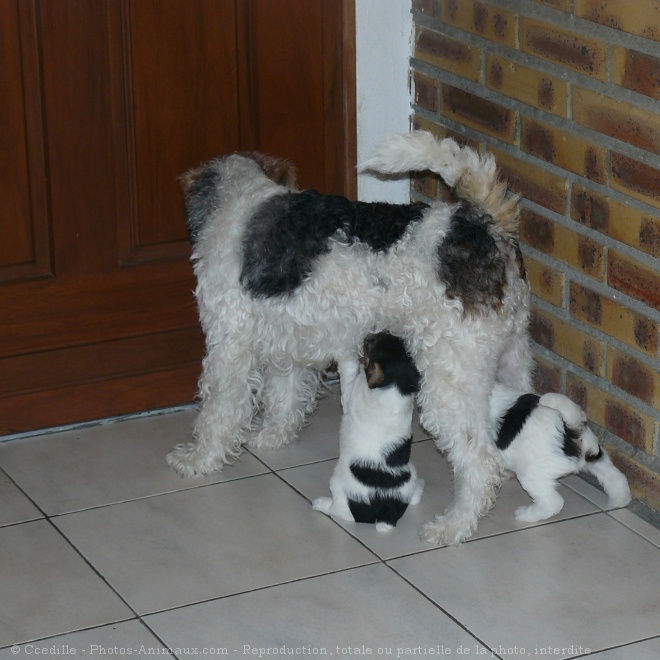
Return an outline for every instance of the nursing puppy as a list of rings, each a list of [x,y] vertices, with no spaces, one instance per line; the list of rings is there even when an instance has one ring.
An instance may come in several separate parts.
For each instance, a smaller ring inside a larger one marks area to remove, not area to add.
[[[514,472],[521,485],[534,501],[532,505],[519,507],[515,513],[516,519],[523,522],[537,522],[558,514],[565,502],[556,490],[558,478],[584,470],[595,477],[608,495],[610,507],[624,507],[630,502],[631,496],[626,477],[613,465],[607,452],[600,446],[596,437],[588,426],[585,413],[567,397],[560,394],[550,393],[540,396],[530,393],[524,393],[496,384],[491,399],[491,414],[498,428],[496,442],[507,468]]]
[[[366,339],[364,345],[364,371],[357,359],[344,361],[339,364],[342,397],[343,415],[340,431],[340,456],[330,481],[331,498],[323,497],[314,500],[313,508],[341,519],[358,522],[375,523],[378,531],[386,531],[395,526],[409,504],[417,504],[421,498],[425,481],[419,478],[410,460],[414,395],[419,389],[420,376],[401,339],[387,333],[380,333]]]

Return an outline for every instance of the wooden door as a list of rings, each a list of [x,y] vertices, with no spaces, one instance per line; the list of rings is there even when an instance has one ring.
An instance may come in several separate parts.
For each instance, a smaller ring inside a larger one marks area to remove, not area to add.
[[[355,193],[352,0],[65,0],[0,0],[0,223],[0,435],[192,402],[204,348],[192,293],[194,287],[178,175],[207,158],[240,149],[257,149],[293,159],[299,167],[302,186],[350,195]]]

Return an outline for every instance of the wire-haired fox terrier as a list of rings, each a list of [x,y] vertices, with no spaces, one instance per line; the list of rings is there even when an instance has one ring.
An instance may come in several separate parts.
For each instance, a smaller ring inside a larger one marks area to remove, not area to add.
[[[587,418],[582,409],[563,394],[548,393],[541,396],[531,393],[523,393],[496,383],[491,400],[491,414],[497,425],[496,445],[502,454],[506,467],[515,474],[523,488],[533,500],[533,505],[519,507],[514,514],[522,522],[537,522],[558,514],[563,507],[564,501],[556,489],[558,478],[583,470],[594,476],[608,495],[610,507],[624,507],[631,501],[631,495],[626,477],[615,467],[606,451],[600,446],[596,437],[587,424]]]
[[[436,544],[455,544],[471,536],[480,517],[493,505],[500,481],[500,459],[493,442],[495,431],[489,412],[489,399],[495,381],[524,391],[531,390],[531,356],[528,337],[529,289],[517,240],[519,222],[518,199],[508,195],[491,155],[481,156],[449,139],[437,140],[430,133],[420,131],[388,138],[361,169],[390,174],[432,170],[454,188],[460,202],[400,205],[357,202],[287,185],[286,166],[275,176],[273,163],[237,154],[211,161],[184,176],[188,228],[192,239],[197,302],[207,350],[199,385],[201,407],[194,429],[194,442],[174,447],[167,460],[181,475],[210,474],[240,455],[243,443],[256,447],[278,447],[293,440],[316,401],[320,372],[329,362],[354,359],[366,335],[385,330],[402,337],[422,376],[418,399],[421,422],[448,456],[454,471],[455,496],[443,515],[423,526],[422,538]]]
[[[419,389],[420,376],[401,339],[386,332],[366,338],[364,345],[364,370],[357,359],[346,360],[339,364],[343,413],[340,430],[340,455],[330,481],[331,497],[320,497],[313,502],[313,508],[344,520],[375,524],[378,531],[385,531],[395,527],[409,504],[414,505],[420,501],[424,485],[410,460],[414,396]]]

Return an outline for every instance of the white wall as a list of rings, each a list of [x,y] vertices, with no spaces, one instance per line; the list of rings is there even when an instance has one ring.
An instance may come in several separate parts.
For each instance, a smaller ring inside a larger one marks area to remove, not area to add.
[[[409,131],[410,125],[409,59],[412,46],[412,29],[411,0],[356,0],[356,89],[357,111],[357,158],[358,164],[367,158],[377,141],[392,133]],[[382,181],[370,175],[358,175],[358,199],[365,201],[384,201],[401,203],[409,201],[409,180],[407,176],[395,181]]]

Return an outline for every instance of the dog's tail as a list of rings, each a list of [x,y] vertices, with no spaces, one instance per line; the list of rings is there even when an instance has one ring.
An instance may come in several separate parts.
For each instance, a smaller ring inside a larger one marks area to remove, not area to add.
[[[410,133],[392,135],[380,143],[371,157],[360,165],[359,172],[370,171],[385,174],[402,174],[407,172],[429,170],[439,175],[449,186],[454,187],[458,196],[483,213],[492,217],[500,231],[511,236],[517,236],[519,222],[518,195],[507,195],[507,184],[499,178],[494,157],[489,152],[482,156],[468,147],[461,148],[455,141],[449,138],[438,140],[428,131],[414,131]]]

